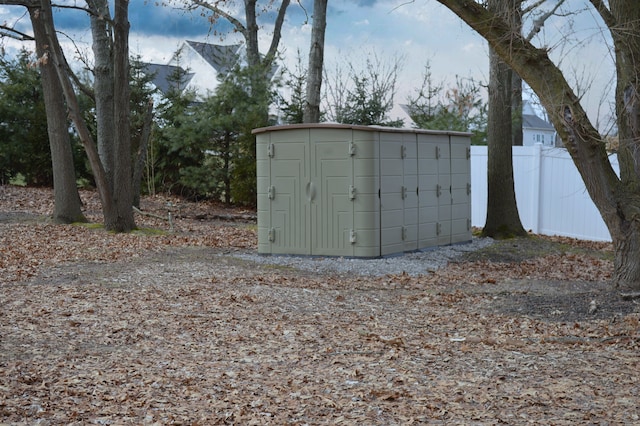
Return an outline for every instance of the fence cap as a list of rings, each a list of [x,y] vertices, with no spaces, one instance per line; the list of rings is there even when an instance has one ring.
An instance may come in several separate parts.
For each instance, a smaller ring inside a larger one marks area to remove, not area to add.
[[[302,129],[347,129],[363,131],[376,132],[399,133],[411,133],[437,135],[445,135],[469,137],[473,134],[469,132],[465,132],[446,130],[436,130],[412,128],[401,128],[373,125],[369,126],[334,123],[324,122],[326,123],[312,123],[298,124],[280,125],[258,128],[251,130],[253,134],[265,133],[275,131]]]

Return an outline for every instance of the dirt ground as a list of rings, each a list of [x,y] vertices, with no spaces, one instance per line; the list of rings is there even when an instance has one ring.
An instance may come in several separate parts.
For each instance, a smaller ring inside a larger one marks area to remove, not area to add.
[[[260,265],[233,256],[234,252],[253,251],[256,245],[254,212],[158,197],[145,199],[141,210],[159,217],[172,212],[172,223],[150,216],[136,217],[143,230],[129,235],[113,235],[95,226],[49,224],[46,217],[52,206],[49,191],[0,186],[0,424],[29,424],[310,424],[478,424],[637,424],[640,420],[639,342],[640,312],[637,302],[623,301],[607,281],[613,268],[610,244],[540,236],[500,242],[470,254],[429,275],[411,277],[404,274],[373,278],[302,272],[288,268]],[[93,193],[82,193],[88,218],[99,222],[99,207]]]

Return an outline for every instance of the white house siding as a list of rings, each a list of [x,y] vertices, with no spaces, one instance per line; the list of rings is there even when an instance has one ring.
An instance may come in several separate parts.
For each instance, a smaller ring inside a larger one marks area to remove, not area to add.
[[[556,136],[556,132],[553,126],[549,123],[532,114],[523,114],[522,120],[523,134],[523,146],[532,146],[536,144],[541,144],[545,146],[555,146]]]

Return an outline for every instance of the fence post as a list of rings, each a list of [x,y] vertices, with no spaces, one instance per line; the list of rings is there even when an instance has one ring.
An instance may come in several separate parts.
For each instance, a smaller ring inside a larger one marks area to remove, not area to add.
[[[531,184],[531,200],[530,204],[531,230],[533,233],[538,234],[540,230],[540,214],[541,210],[540,205],[542,200],[541,187],[540,183],[542,170],[542,143],[537,143],[533,145],[532,167],[531,169],[533,174]]]

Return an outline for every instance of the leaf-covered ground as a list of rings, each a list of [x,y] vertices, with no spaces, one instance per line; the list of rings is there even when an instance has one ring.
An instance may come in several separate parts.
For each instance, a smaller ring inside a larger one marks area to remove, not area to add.
[[[223,210],[212,204],[191,204],[157,197],[143,200],[142,210],[162,217],[173,211],[172,231],[168,222],[149,216],[137,216],[139,225],[150,228],[128,235],[113,235],[93,226],[53,225],[43,219],[51,210],[51,191],[0,186],[0,424],[50,425],[65,424],[275,424],[347,424],[396,425],[419,424],[637,424],[640,420],[639,340],[640,318],[636,303],[620,300],[606,282],[612,269],[610,245],[557,238],[534,238],[497,244],[427,276],[411,277],[404,275],[369,278],[316,274],[254,264],[231,255],[236,251],[256,250],[255,223],[219,221],[216,217],[250,217],[252,212]],[[99,206],[93,192],[82,193],[89,218],[99,222]]]

